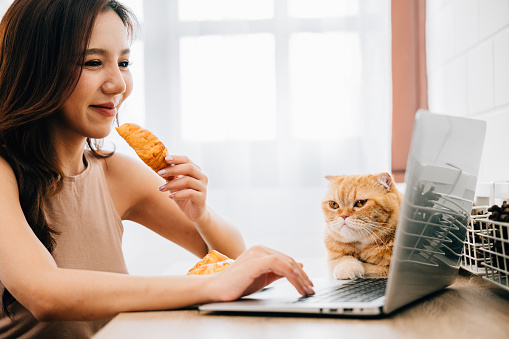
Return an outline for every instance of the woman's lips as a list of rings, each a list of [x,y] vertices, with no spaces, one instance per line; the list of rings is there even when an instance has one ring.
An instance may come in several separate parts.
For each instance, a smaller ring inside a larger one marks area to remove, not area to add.
[[[112,117],[116,115],[116,109],[114,105],[90,105],[91,108],[103,115],[107,117]]]

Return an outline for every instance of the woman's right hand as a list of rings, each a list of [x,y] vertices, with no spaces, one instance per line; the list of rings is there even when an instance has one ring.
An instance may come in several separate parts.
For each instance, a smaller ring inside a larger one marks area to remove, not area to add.
[[[309,295],[314,294],[313,284],[307,275],[302,269],[303,265],[297,262],[290,257],[284,254],[263,246],[254,246],[246,251],[236,259],[234,263],[225,270],[210,277],[212,281],[207,286],[211,288],[209,291],[212,300],[223,301],[231,301],[258,291],[275,281],[284,277],[294,286],[301,295]]]

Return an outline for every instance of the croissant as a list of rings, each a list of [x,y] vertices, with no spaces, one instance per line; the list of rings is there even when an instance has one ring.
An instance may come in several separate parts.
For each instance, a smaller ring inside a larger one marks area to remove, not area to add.
[[[153,134],[149,131],[133,123],[125,123],[115,129],[119,134],[134,150],[141,160],[147,165],[157,172],[163,168],[168,167],[168,163],[165,161],[165,157],[168,155],[168,151],[162,142]]]
[[[219,272],[223,270],[229,266],[234,261],[227,256],[217,252],[219,251],[212,250],[192,268],[188,271],[187,275],[205,275]]]

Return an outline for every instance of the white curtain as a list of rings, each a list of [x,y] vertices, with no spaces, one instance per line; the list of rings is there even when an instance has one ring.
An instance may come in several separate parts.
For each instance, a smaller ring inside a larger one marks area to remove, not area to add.
[[[208,204],[241,229],[248,245],[265,244],[298,258],[323,255],[322,237],[323,225],[320,207],[327,185],[324,176],[330,174],[351,174],[390,171],[391,117],[391,63],[390,0],[124,0],[137,15],[142,25],[141,35],[132,48],[132,70],[135,82],[134,92],[121,112],[120,122],[135,122],[153,131],[164,142],[171,153],[188,155],[209,177]],[[155,258],[186,254],[142,229],[127,223],[124,241],[128,265],[132,273],[152,273],[163,270],[169,262],[154,263]],[[117,151],[135,155],[114,132],[108,140],[116,144]]]
[[[142,123],[162,138],[171,153],[187,155],[200,165],[209,178],[208,204],[241,229],[249,245],[260,243],[273,247],[297,257],[321,255],[324,250],[321,239],[323,226],[320,205],[327,184],[324,175],[332,174],[373,173],[390,170],[391,100],[391,62],[390,0],[151,0],[143,2],[144,84],[145,118]]]

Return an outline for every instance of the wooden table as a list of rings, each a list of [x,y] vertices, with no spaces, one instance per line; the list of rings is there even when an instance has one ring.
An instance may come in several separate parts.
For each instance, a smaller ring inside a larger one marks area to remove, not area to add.
[[[235,338],[247,339],[254,338],[289,338],[315,338],[319,339],[336,338],[368,338],[372,339],[387,338],[509,338],[509,291],[503,289],[486,280],[462,271],[453,285],[438,293],[383,318],[368,319],[269,315],[265,314],[254,316],[201,313],[196,310],[121,313],[93,337],[97,339],[106,338],[216,338],[220,339]]]

